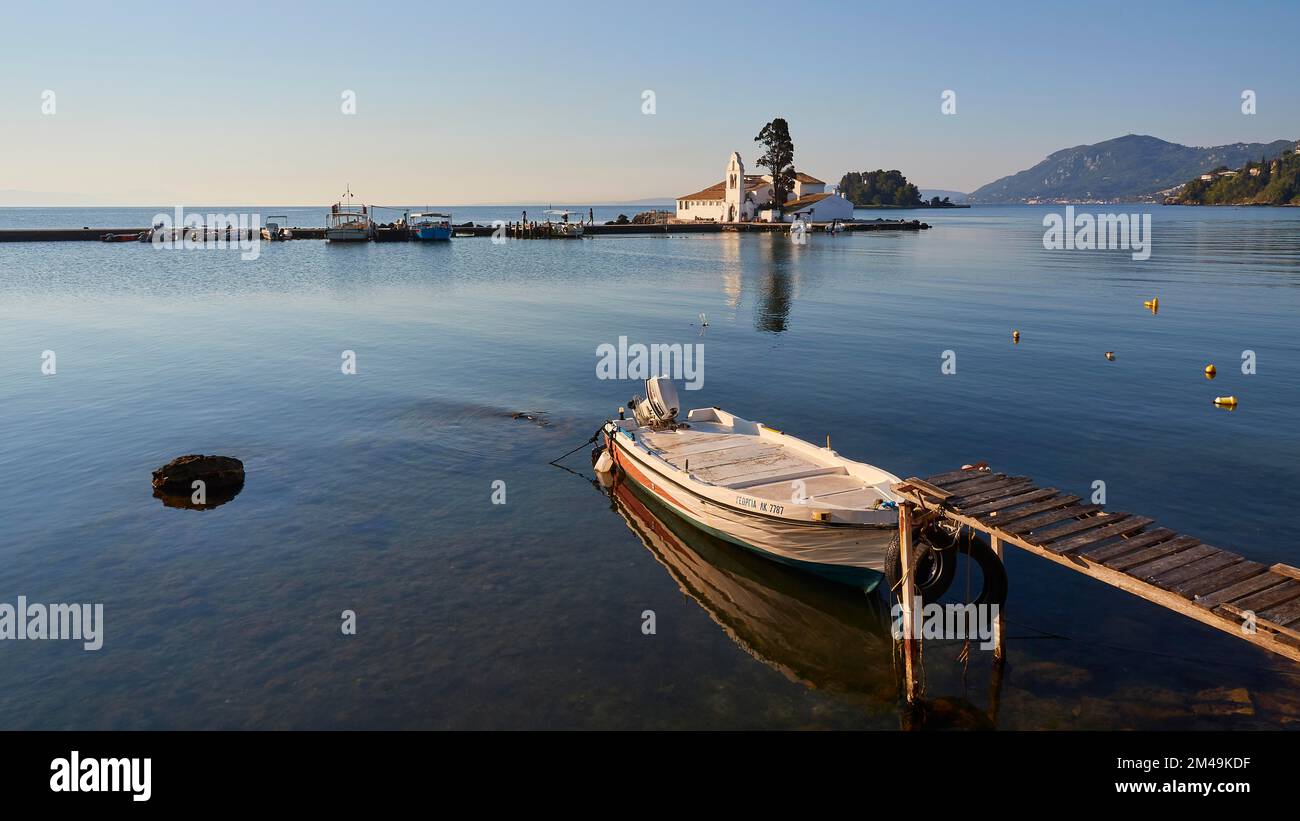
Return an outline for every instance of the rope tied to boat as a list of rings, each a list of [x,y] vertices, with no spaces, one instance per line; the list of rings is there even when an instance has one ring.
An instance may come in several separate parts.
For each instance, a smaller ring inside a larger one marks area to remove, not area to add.
[[[608,420],[601,425],[589,439],[571,450],[551,461],[547,464],[556,465],[561,461],[585,447],[596,442],[601,434],[604,430],[606,424],[610,424]]]

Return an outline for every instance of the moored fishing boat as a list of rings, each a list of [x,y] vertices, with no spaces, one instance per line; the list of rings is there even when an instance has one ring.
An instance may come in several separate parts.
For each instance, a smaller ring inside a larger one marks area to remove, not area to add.
[[[345,194],[346,204],[342,200],[331,207],[331,211],[327,216],[325,235],[326,240],[332,242],[346,242],[369,241],[373,233],[373,222],[366,205],[355,206],[352,202],[354,196],[350,193],[350,185]]]
[[[551,236],[558,238],[581,238],[584,234],[584,229],[581,213],[555,209],[550,209],[543,211],[547,216],[546,225]]]
[[[423,213],[413,213],[409,215],[410,239],[424,241],[446,241],[451,239],[452,234],[451,213],[425,212]]]
[[[662,376],[646,381],[647,398],[635,397],[631,403],[633,417],[608,421],[602,428],[605,447],[597,469],[615,467],[623,476],[641,486],[676,513],[709,533],[773,559],[839,581],[873,590],[884,575],[898,529],[897,499],[889,488],[900,479],[883,469],[844,458],[828,447],[823,448],[712,406],[688,411],[684,422],[677,422],[679,406],[673,384]]]

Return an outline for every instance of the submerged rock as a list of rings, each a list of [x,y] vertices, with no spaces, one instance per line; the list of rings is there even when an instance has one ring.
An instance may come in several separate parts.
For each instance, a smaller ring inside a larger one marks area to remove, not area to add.
[[[205,510],[217,507],[231,500],[242,490],[245,477],[243,463],[236,458],[224,456],[186,455],[172,461],[152,473],[153,496],[169,507]],[[200,481],[204,484],[196,489],[194,483]]]
[[[208,491],[230,491],[242,487],[245,477],[244,465],[240,460],[226,456],[188,455],[176,458],[152,473],[152,485],[155,490],[168,494],[190,494],[195,480],[204,481]]]
[[[1196,701],[1192,706],[1193,712],[1200,716],[1255,716],[1255,710],[1249,693],[1245,687],[1230,688],[1225,687],[1202,690],[1195,695]]]
[[[549,422],[544,417],[546,411],[520,411],[511,413],[512,419],[520,420],[520,419],[532,422],[538,426],[545,427],[549,426]]]

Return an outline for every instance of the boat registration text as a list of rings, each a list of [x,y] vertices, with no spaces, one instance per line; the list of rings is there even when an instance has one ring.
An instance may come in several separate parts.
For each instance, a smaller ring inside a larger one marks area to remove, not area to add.
[[[748,497],[738,496],[737,501],[738,506],[749,508],[762,512],[780,515],[784,513],[784,506],[779,504],[763,501]]]

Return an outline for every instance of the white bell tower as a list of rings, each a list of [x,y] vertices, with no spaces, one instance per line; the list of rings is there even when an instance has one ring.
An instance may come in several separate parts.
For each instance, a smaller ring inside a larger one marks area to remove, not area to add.
[[[745,175],[743,162],[738,152],[732,152],[727,167],[725,179],[725,209],[724,220],[729,221],[740,221],[745,215]]]

